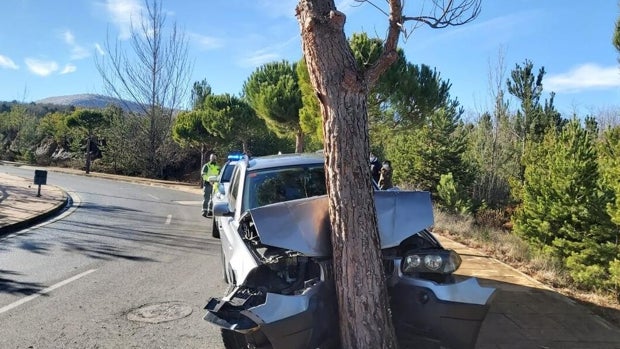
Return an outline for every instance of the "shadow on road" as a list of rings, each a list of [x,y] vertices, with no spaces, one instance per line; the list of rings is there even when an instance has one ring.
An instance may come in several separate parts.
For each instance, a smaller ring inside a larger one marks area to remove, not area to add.
[[[17,281],[21,273],[13,272],[14,271],[0,269],[0,293],[3,293],[19,295],[30,295],[38,293],[46,287],[39,283],[28,282],[24,281]]]

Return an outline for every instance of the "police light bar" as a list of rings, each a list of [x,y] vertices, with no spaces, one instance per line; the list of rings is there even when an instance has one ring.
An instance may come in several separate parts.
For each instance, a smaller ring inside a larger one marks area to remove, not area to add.
[[[243,153],[232,153],[234,154],[229,154],[227,158],[230,161],[238,161],[242,159],[243,159],[244,155]]]

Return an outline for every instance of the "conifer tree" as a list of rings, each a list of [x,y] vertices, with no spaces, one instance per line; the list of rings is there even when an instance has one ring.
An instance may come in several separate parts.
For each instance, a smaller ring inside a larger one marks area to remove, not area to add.
[[[386,149],[386,156],[392,163],[394,170],[394,182],[424,190],[429,190],[435,192],[440,181],[441,175],[451,172],[456,183],[460,186],[466,188],[470,185],[472,180],[470,168],[464,160],[463,156],[466,146],[466,140],[462,131],[459,115],[442,109],[431,115],[424,125],[417,129],[396,134],[388,143]]]
[[[596,280],[602,277],[613,253],[613,248],[609,244],[614,234],[609,228],[609,217],[605,212],[606,198],[600,188],[597,155],[593,138],[581,125],[578,120],[572,119],[560,134],[550,129],[541,143],[530,143],[524,159],[525,169],[522,205],[515,215],[515,231],[534,244],[566,264],[574,280],[584,285],[589,286],[596,284]]]

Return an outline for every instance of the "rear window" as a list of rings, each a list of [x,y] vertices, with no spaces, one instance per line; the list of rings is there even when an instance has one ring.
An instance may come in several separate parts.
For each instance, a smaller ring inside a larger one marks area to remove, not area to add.
[[[313,165],[293,167],[273,168],[248,172],[246,176],[246,183],[244,187],[243,211],[250,209],[274,203],[322,195],[326,194],[325,175],[323,164],[313,164]]]

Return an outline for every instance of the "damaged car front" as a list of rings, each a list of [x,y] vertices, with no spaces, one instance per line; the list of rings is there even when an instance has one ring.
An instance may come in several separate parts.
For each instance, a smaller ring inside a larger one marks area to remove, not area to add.
[[[233,249],[245,251],[230,254],[226,266],[235,277],[227,295],[220,299],[212,298],[207,306],[206,320],[222,328],[226,348],[244,348],[248,346],[278,348],[338,348],[338,318],[332,268],[329,215],[327,197],[323,195],[267,205],[250,209],[242,215],[237,231],[239,239]],[[456,280],[454,273],[462,261],[455,251],[444,249],[428,229],[433,225],[432,205],[429,192],[391,191],[376,191],[375,202],[386,280],[397,337],[401,347],[473,348],[482,322],[487,313],[494,289],[480,286],[475,279]]]

